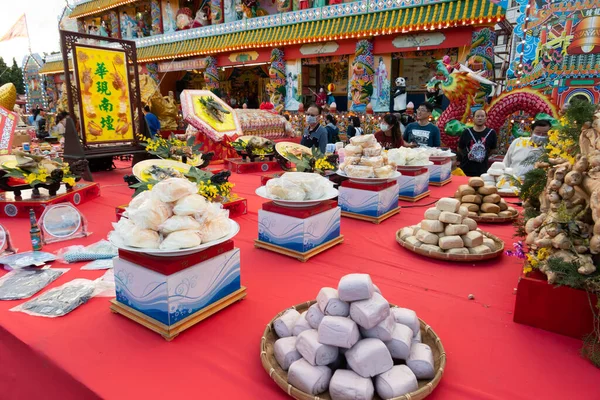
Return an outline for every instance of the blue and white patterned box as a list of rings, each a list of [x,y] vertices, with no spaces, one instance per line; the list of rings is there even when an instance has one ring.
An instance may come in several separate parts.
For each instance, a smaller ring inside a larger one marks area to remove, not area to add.
[[[341,212],[339,206],[304,219],[289,216],[263,210],[258,210],[258,239],[263,242],[283,247],[295,251],[303,253],[332,240],[340,236],[340,228]]]
[[[405,197],[415,197],[421,195],[429,190],[429,171],[424,172],[424,173],[412,176],[407,175],[403,175],[398,178],[399,190],[398,195]]]
[[[447,160],[439,163],[435,162],[434,165],[428,165],[429,177],[429,182],[438,183],[444,182],[451,177],[452,167],[452,161],[448,156]]]
[[[240,273],[240,252],[239,248],[234,249],[170,275],[165,275],[117,257],[113,260],[117,301],[142,313],[166,325],[171,326],[192,314],[216,302],[241,288]]]
[[[399,186],[396,184],[380,191],[375,191],[365,190],[341,186],[339,189],[338,203],[343,211],[359,214],[372,217],[378,217],[391,211],[398,207],[398,194]]]

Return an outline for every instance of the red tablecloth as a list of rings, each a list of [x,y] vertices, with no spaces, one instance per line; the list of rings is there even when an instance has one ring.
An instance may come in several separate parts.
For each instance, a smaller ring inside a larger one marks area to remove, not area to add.
[[[110,312],[107,298],[95,298],[65,317],[50,319],[9,312],[19,301],[0,302],[0,399],[188,399],[286,399],[285,395],[262,369],[259,357],[260,338],[266,324],[278,312],[292,305],[314,298],[322,286],[335,286],[342,275],[354,272],[368,272],[390,302],[414,309],[439,335],[446,349],[448,362],[444,377],[430,399],[600,399],[599,371],[579,356],[580,341],[513,323],[512,314],[515,298],[513,292],[522,267],[520,261],[506,256],[476,265],[440,262],[419,257],[398,246],[394,240],[397,229],[421,220],[426,207],[405,207],[399,214],[379,225],[343,218],[344,243],[304,263],[253,247],[253,241],[257,236],[257,212],[263,200],[254,195],[255,188],[260,185],[260,175],[234,175],[235,191],[248,199],[249,214],[237,219],[242,228],[234,243],[241,248],[242,284],[248,287],[248,297],[183,333],[171,342],[135,323]],[[126,170],[94,174],[102,186],[102,197],[79,207],[89,220],[92,235],[85,239],[47,246],[46,250],[56,250],[66,245],[95,242],[106,236],[115,218],[114,207],[127,202],[132,192],[120,180]],[[27,219],[1,220],[14,236],[16,246],[24,250],[30,249]],[[80,277],[94,279],[103,273],[96,271],[81,271],[76,263],[52,287]],[[455,177],[453,184],[440,188],[431,188],[432,195],[417,204],[427,204],[444,195],[452,194],[461,179]],[[500,237],[511,247],[513,241],[511,225],[484,225],[486,229]]]

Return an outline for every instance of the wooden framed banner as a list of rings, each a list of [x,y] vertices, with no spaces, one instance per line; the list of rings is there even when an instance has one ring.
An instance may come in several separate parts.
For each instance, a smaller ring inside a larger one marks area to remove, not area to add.
[[[83,140],[85,144],[100,143],[125,142],[134,141],[133,116],[130,92],[130,83],[127,64],[127,55],[125,51],[117,49],[108,49],[74,44],[74,68],[76,82],[79,88],[80,97],[79,102],[80,116],[84,134]]]
[[[121,143],[125,145],[137,144],[137,135],[145,133],[145,125],[140,103],[139,80],[137,64],[136,46],[134,41],[96,36],[60,30],[63,61],[68,66],[68,54],[72,56],[74,71],[73,78],[65,72],[65,79],[70,115],[77,117],[78,131],[84,147],[98,144]]]
[[[18,115],[0,106],[0,155],[6,155],[11,153],[14,134],[15,128],[17,124]]]

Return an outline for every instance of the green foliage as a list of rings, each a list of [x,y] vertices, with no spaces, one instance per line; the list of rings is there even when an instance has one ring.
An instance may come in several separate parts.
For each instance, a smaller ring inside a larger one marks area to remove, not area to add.
[[[586,101],[574,99],[570,104],[565,113],[564,118],[567,124],[559,126],[559,137],[562,139],[572,139],[575,143],[570,152],[572,154],[580,154],[579,139],[583,125],[587,122],[592,122],[595,109],[595,105]]]
[[[589,275],[583,275],[578,272],[579,265],[576,261],[568,262],[558,257],[549,257],[547,261],[549,270],[557,274],[555,284],[559,286],[568,286],[577,289],[585,290],[594,293],[600,293],[600,271],[596,271]]]
[[[547,173],[546,169],[538,168],[534,168],[526,173],[522,184],[520,184],[520,197],[523,201],[527,201],[533,206],[537,205],[539,209],[539,197],[542,193],[544,191],[547,180]]]
[[[0,86],[5,84],[11,82],[15,85],[18,94],[25,94],[25,89],[23,79],[23,74],[21,68],[17,64],[16,60],[13,58],[12,66],[9,67],[0,56]]]

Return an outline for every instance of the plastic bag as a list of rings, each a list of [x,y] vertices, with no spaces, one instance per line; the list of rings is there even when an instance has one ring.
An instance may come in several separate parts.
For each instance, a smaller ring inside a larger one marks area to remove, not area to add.
[[[83,261],[111,259],[118,255],[118,249],[109,242],[105,240],[100,241],[87,246],[75,245],[77,246],[70,246],[62,249],[57,252],[58,260],[65,263],[73,263]]]
[[[202,239],[202,243],[206,243],[222,238],[230,233],[231,227],[228,217],[218,217],[220,218],[213,219],[208,222],[204,224],[200,231],[200,235]]]
[[[170,202],[174,202],[186,196],[197,193],[198,189],[195,183],[183,178],[169,178],[158,183],[153,187],[152,192],[159,200],[166,203]]]
[[[171,206],[155,198],[151,197],[143,201],[143,203],[136,209],[127,209],[127,217],[140,229],[150,229],[155,231],[159,231],[159,226],[172,216],[172,211]]]
[[[173,208],[174,215],[186,216],[193,215],[196,213],[203,212],[209,204],[204,197],[198,194],[193,194],[184,197],[178,200]]]
[[[15,300],[28,298],[41,290],[70,269],[16,269],[3,276],[0,280],[0,300]]]
[[[134,247],[155,249],[159,247],[160,241],[160,237],[158,233],[152,230],[146,229],[139,229],[133,222],[126,218],[121,218],[118,223],[113,223],[114,231],[110,232],[109,235],[111,241],[118,245],[122,245]]]
[[[95,288],[94,292],[93,297],[115,297],[116,295],[115,285],[114,272],[111,268],[102,276],[94,281]]]
[[[33,299],[14,307],[10,311],[26,313],[30,315],[48,317],[59,317],[67,314],[86,302],[93,296],[96,286],[93,281],[85,279],[76,279],[60,286],[52,289]]]
[[[99,259],[90,262],[86,264],[81,267],[81,270],[97,270],[112,269],[113,267],[113,260],[111,259]]]
[[[8,265],[10,269],[14,269],[23,268],[31,266],[40,266],[48,262],[56,260],[56,256],[52,254],[47,252],[35,251],[27,251],[29,252],[18,253],[2,257],[0,257],[0,264]]]
[[[276,199],[289,200],[294,200],[299,201],[304,200],[306,196],[305,192],[300,185],[290,181],[285,180],[281,178],[275,178],[269,180],[266,185],[266,191],[268,195],[272,198]]]
[[[182,230],[170,234],[164,239],[160,245],[160,250],[174,250],[199,246],[202,242],[202,238],[199,231],[187,230]]]
[[[282,175],[280,179],[298,184],[305,191],[305,200],[314,200],[322,198],[327,190],[328,189],[333,187],[333,182],[326,178],[314,173],[291,172],[287,172]]]
[[[168,219],[160,226],[160,230],[162,233],[167,235],[177,231],[188,230],[198,230],[201,226],[193,217],[189,216],[178,215],[174,215]]]

